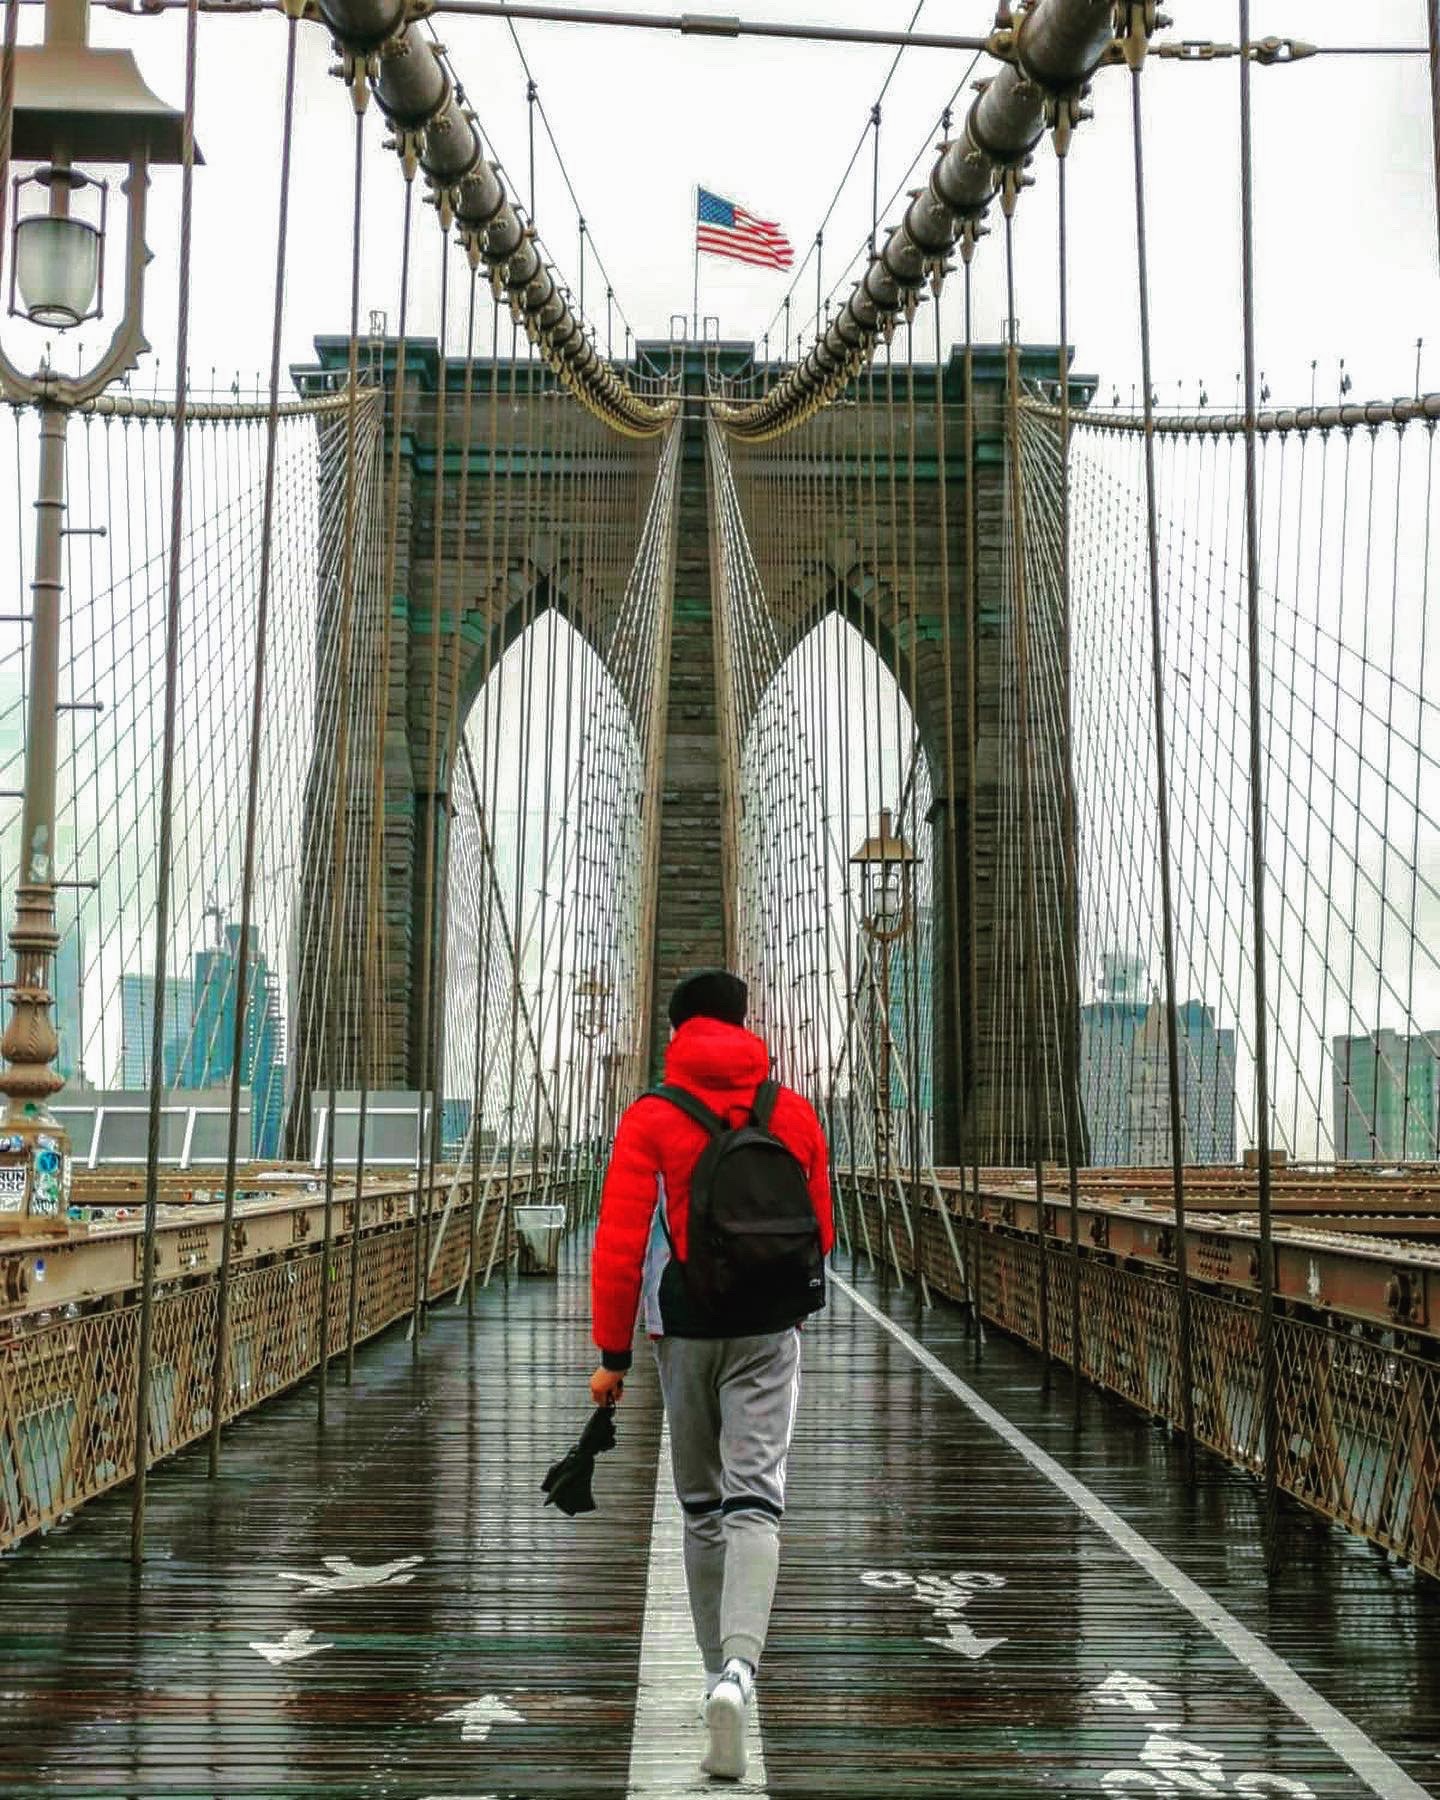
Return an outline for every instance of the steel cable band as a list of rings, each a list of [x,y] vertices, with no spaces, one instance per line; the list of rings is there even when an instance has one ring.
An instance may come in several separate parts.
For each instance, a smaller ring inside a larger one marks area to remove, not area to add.
[[[916,191],[900,224],[892,229],[834,318],[802,361],[758,402],[716,409],[719,419],[735,434],[759,439],[789,429],[830,400],[859,371],[934,270],[942,270],[963,225],[985,213],[1008,171],[1022,166],[1045,130],[1049,96],[1076,95],[1105,56],[1113,40],[1113,0],[1037,0],[1011,37],[1010,60],[981,89],[955,140],[942,145],[926,186]]]
[[[419,166],[433,191],[443,227],[453,223],[474,269],[485,263],[496,293],[508,295],[512,311],[564,387],[612,429],[645,437],[661,431],[671,409],[642,400],[598,353],[537,249],[532,227],[524,221],[509,198],[499,170],[484,155],[476,120],[444,67],[439,50],[421,36],[406,7],[381,0],[322,0],[319,10],[342,55],[341,72],[359,94],[367,82],[394,134],[394,145],[409,173]]]

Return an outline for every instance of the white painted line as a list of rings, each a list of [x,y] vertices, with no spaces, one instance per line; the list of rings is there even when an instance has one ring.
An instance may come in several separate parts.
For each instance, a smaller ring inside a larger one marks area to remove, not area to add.
[[[905,1348],[935,1378],[1063,1495],[1188,1613],[1302,1723],[1315,1733],[1379,1800],[1435,1800],[1351,1720],[1322,1697],[1272,1649],[1090,1490],[909,1334],[831,1270],[831,1281],[861,1310]]]
[[[756,1703],[752,1701],[747,1777],[741,1782],[718,1781],[701,1773],[699,1765],[708,1740],[700,1712],[705,1680],[689,1611],[683,1564],[683,1517],[671,1483],[668,1427],[661,1432],[628,1787],[628,1800],[711,1800],[731,1794],[768,1798]]]

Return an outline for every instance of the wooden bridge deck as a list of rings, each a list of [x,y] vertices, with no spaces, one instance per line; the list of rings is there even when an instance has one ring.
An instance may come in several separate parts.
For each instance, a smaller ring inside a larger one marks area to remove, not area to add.
[[[126,1564],[128,1501],[117,1493],[0,1562],[0,1794],[271,1797],[627,1800],[726,1790],[696,1778],[698,1666],[687,1641],[668,1495],[655,1505],[660,1419],[654,1372],[642,1356],[621,1411],[619,1448],[596,1471],[600,1513],[572,1522],[539,1507],[538,1478],[582,1422],[588,1354],[581,1250],[571,1247],[559,1284],[526,1280],[482,1295],[475,1319],[438,1307],[418,1360],[397,1330],[361,1354],[355,1390],[337,1392],[329,1435],[317,1444],[309,1386],[235,1425],[217,1484],[193,1451],[151,1480],[150,1563],[137,1581]],[[806,1373],[772,1642],[760,1685],[764,1775],[742,1792],[865,1800],[1157,1794],[1408,1798],[1440,1791],[1440,1593],[1349,1537],[1295,1516],[1286,1571],[1266,1589],[1250,1485],[1206,1461],[1192,1490],[1171,1442],[1118,1403],[1087,1394],[1077,1437],[1064,1378],[1043,1398],[1033,1355],[993,1337],[978,1368],[960,1314],[862,1283],[806,1334]]]

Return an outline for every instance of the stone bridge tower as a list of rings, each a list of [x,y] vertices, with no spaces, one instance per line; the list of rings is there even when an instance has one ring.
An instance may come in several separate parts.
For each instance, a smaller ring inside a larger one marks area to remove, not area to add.
[[[449,781],[444,752],[455,702],[462,719],[503,649],[549,606],[569,617],[567,534],[574,529],[575,464],[606,452],[604,428],[537,386],[532,365],[502,363],[475,362],[470,466],[515,477],[514,503],[492,502],[487,482],[472,480],[467,518],[458,520],[463,361],[448,363],[444,455],[436,452],[440,367],[433,341],[407,346],[385,750],[386,990],[377,999],[375,1087],[416,1088],[422,1063],[416,990],[425,973],[425,846],[433,833],[432,867],[444,873]],[[953,1162],[978,1132],[980,1161],[993,1161],[1020,1134],[997,1117],[1002,1099],[969,1073],[986,1066],[986,1041],[1016,1028],[995,997],[1024,991],[1018,967],[993,986],[986,978],[997,947],[1013,945],[1014,933],[996,934],[1001,844],[1004,689],[1008,681],[1003,349],[975,351],[977,588],[973,638],[978,688],[975,791],[947,792],[944,750],[947,715],[960,745],[970,725],[966,715],[965,470],[960,419],[964,375],[957,351],[942,373],[949,425],[943,469],[934,435],[935,368],[916,366],[917,598],[915,629],[890,630],[888,602],[871,616],[889,568],[908,566],[884,541],[869,547],[870,572],[858,565],[855,544],[838,531],[801,589],[767,595],[786,652],[832,611],[840,611],[873,643],[916,706],[917,725],[931,765],[935,843],[942,844],[953,808],[963,844],[973,815],[976,905],[972,917],[965,870],[951,894],[945,854],[935,854],[933,995],[936,1161]],[[666,1038],[663,1002],[685,968],[723,961],[729,936],[722,868],[722,784],[715,644],[717,593],[703,399],[708,365],[732,372],[752,363],[753,346],[735,343],[688,349],[657,343],[639,348],[679,377],[682,402],[678,520],[659,845],[662,906],[655,927],[651,1053],[657,1064]],[[621,459],[589,526],[608,592],[618,604],[655,472],[654,449]],[[939,482],[946,482],[953,688],[944,680]],[[318,367],[296,372],[308,390],[343,380],[346,340],[318,340]],[[1058,990],[1069,920],[1053,920],[1039,948],[1046,981]],[[381,348],[373,372],[386,389],[385,472],[391,465],[396,346]],[[1036,742],[1036,791],[1059,784],[1061,745]],[[1025,376],[1053,381],[1057,350],[1035,346],[1022,353]],[[866,407],[881,404],[862,384],[844,429],[860,441],[867,429]],[[1058,1103],[1043,1120],[1043,1154],[1058,1158],[1062,1142]],[[969,1036],[971,970],[977,969],[978,1046]],[[563,441],[550,427],[560,405],[576,417]],[[296,1066],[305,1059],[306,995],[301,994]],[[317,973],[301,966],[302,990],[316,991]],[[345,1020],[347,1034],[367,1028],[357,1012]],[[1088,399],[1089,384],[1074,383],[1076,404]],[[445,484],[436,536],[436,483]],[[309,1066],[322,1067],[317,1036]]]

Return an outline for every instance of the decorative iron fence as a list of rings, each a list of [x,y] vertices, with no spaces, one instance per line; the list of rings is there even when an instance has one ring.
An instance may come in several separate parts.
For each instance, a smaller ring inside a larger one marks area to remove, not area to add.
[[[1336,1307],[1305,1307],[1292,1298],[1282,1301],[1276,1323],[1279,1486],[1307,1508],[1367,1538],[1431,1577],[1440,1578],[1440,1340],[1423,1305],[1407,1327]],[[1071,1365],[1075,1361],[1071,1332],[1074,1259],[1068,1240],[1054,1235],[1065,1221],[1049,1208],[1042,1306],[1041,1249],[1035,1229],[978,1217],[956,1189],[909,1194],[915,1246],[891,1181],[883,1198],[874,1179],[843,1177],[842,1198],[853,1199],[851,1230],[862,1251],[952,1299],[968,1301],[971,1263],[985,1321]],[[1080,1369],[1088,1379],[1153,1417],[1176,1423],[1181,1419],[1179,1313],[1174,1273],[1142,1266],[1081,1239],[1079,1270]],[[1196,1441],[1226,1461],[1258,1476],[1265,1462],[1260,1377],[1258,1294],[1201,1281],[1192,1265],[1190,1317]],[[1002,1197],[986,1194],[985,1213],[1020,1211]],[[1393,1245],[1387,1254],[1394,1265],[1427,1253]],[[1360,1244],[1354,1254],[1374,1260],[1375,1246]]]
[[[114,1274],[134,1257],[139,1235],[111,1232],[39,1252],[32,1245],[0,1256],[0,1377],[0,1550],[46,1527],[135,1474],[136,1390],[140,1309],[136,1282]],[[236,1220],[238,1260],[230,1277],[222,1417],[227,1421],[268,1401],[316,1370],[319,1360],[323,1246],[312,1197],[302,1195],[247,1209]],[[469,1184],[447,1177],[433,1189],[429,1219],[416,1220],[413,1187],[366,1189],[352,1274],[352,1203],[337,1203],[328,1290],[329,1341],[334,1359],[408,1315],[415,1304],[417,1254],[429,1269],[425,1290],[430,1300],[457,1291],[469,1268],[473,1242]],[[220,1281],[216,1248],[218,1208],[174,1208],[160,1232],[148,1414],[151,1467],[203,1437],[211,1430]],[[475,1269],[481,1282],[515,1252],[509,1211],[491,1180],[473,1224]],[[565,1201],[568,1193],[552,1182],[545,1198]],[[529,1187],[522,1179],[511,1197],[522,1198]]]

